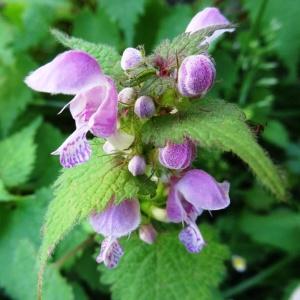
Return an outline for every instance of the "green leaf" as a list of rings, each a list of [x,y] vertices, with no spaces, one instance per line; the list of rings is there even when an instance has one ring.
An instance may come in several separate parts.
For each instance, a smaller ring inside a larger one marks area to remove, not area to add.
[[[185,29],[187,26],[193,15],[193,12],[191,6],[187,5],[175,5],[177,6],[171,8],[169,13],[161,22],[160,28],[159,29],[157,35],[156,41],[159,42],[164,39],[167,38],[173,38],[178,35],[185,31]]]
[[[0,157],[0,178],[4,184],[8,187],[16,186],[25,182],[30,174],[32,170],[36,155],[36,146],[34,143],[34,136],[38,127],[41,123],[41,119],[37,119],[27,127],[16,133],[10,137],[0,142],[0,153],[3,153]]]
[[[36,257],[37,257],[37,249],[40,243],[40,230],[47,204],[51,198],[51,192],[47,189],[42,189],[32,196],[18,202],[13,206],[6,205],[1,207],[0,214],[0,229],[1,233],[0,246],[0,263],[1,267],[0,278],[0,285],[11,298],[17,300],[29,300],[36,299],[37,274],[38,268]],[[73,299],[70,288],[59,274],[58,270],[50,266],[47,270],[45,276],[47,284],[44,287],[44,299],[50,300],[53,299],[64,299],[69,300]]]
[[[239,226],[243,232],[249,235],[254,241],[272,246],[293,254],[299,253],[300,249],[300,238],[299,234],[300,222],[300,217],[299,213],[284,209],[274,211],[267,215],[261,215],[250,213],[244,213],[241,217]]]
[[[73,35],[77,36],[83,39],[89,40],[90,42],[101,43],[107,44],[114,47],[119,48],[120,44],[120,36],[119,29],[116,23],[111,21],[111,20],[105,12],[105,11],[98,8],[95,13],[88,9],[82,9],[76,17],[74,21],[74,26]],[[91,30],[91,28],[97,28],[97,30]]]
[[[116,203],[120,203],[123,199],[128,198],[137,197],[139,189],[138,182],[135,177],[130,174],[127,168],[127,165],[123,163],[116,158],[104,153],[102,149],[102,143],[98,140],[94,139],[92,142],[92,148],[93,152],[92,157],[88,162],[79,166],[69,169],[65,169],[55,184],[55,198],[50,204],[45,218],[43,242],[40,251],[41,268],[40,273],[40,284],[42,284],[42,275],[47,259],[52,252],[59,241],[72,229],[74,225],[84,220],[93,212],[103,210],[111,198],[114,197]]]
[[[117,77],[123,74],[120,64],[120,60],[121,58],[117,51],[113,47],[103,44],[97,44],[91,43],[75,37],[71,37],[64,33],[55,29],[51,30],[51,32],[58,41],[66,47],[79,50],[84,51],[88,53],[92,56],[96,58],[102,69],[104,73],[108,75]]]
[[[39,127],[36,135],[37,151],[37,156],[35,162],[35,167],[32,176],[35,186],[36,187],[48,186],[48,185],[52,184],[57,177],[61,168],[58,157],[50,154],[62,144],[64,138],[59,130],[49,123],[45,122]],[[44,167],[47,166],[47,168]]]
[[[221,29],[232,28],[232,25],[216,25],[214,26],[209,26],[205,28],[195,32],[191,34],[189,33],[183,33],[177,36],[171,40],[165,40],[157,46],[154,51],[156,55],[159,55],[167,59],[173,58],[175,64],[177,59],[180,61],[187,56],[197,54],[208,51],[208,44],[206,43],[200,46],[201,42],[207,37],[213,34],[216,30]]]
[[[140,15],[143,14],[146,0],[125,0],[127,1],[119,0],[98,0],[101,10],[101,5],[103,8],[112,19],[118,23],[120,27],[124,32],[126,42],[127,46],[132,46],[133,39],[134,35],[134,26],[137,22]]]
[[[2,202],[14,200],[14,196],[9,193],[6,189],[3,182],[0,179],[0,202]]]
[[[25,239],[26,240],[20,240],[12,260],[12,265],[17,267],[10,276],[10,284],[5,287],[11,286],[8,291],[13,298],[17,300],[29,300],[36,299],[36,284],[37,280],[38,266],[36,258],[37,254],[37,250],[30,241]],[[73,300],[74,298],[72,287],[68,285],[66,281],[59,273],[55,266],[48,266],[45,276],[46,278],[43,293],[44,299],[51,300],[60,299],[69,300]],[[19,277],[25,277],[23,280]]]
[[[299,2],[292,0],[285,0],[283,10],[283,2],[280,0],[272,0],[267,3],[260,26],[262,28],[270,27],[270,24],[276,23],[276,27],[279,27],[276,37],[276,43],[275,48],[279,57],[282,58],[285,64],[289,68],[290,74],[290,79],[295,80],[297,79],[297,68],[299,61],[300,39],[300,30],[299,21],[300,7]],[[258,16],[258,11],[262,4],[263,0],[251,1],[253,0],[244,0],[245,8],[250,12],[250,16],[254,24]]]
[[[18,115],[24,111],[26,107],[32,100],[32,93],[28,87],[22,82],[27,74],[31,70],[36,66],[28,56],[23,55],[19,55],[16,61],[11,65],[3,67],[0,67],[0,112],[1,110],[0,119],[0,136],[6,136],[8,132],[11,128]]]
[[[216,148],[223,151],[230,151],[239,156],[243,161],[247,163],[254,173],[262,183],[280,199],[285,198],[285,185],[277,169],[264,151],[257,143],[252,133],[245,122],[245,117],[242,111],[235,105],[226,103],[220,100],[200,100],[202,101],[193,100],[193,102],[187,110],[178,113],[174,115],[167,115],[153,118],[146,123],[142,129],[144,142],[153,142],[157,145],[164,145],[168,139],[179,143],[186,136],[198,141],[201,147]]]
[[[178,233],[174,231],[163,232],[159,233],[158,239],[154,244],[150,246],[142,242],[137,238],[133,238],[124,242],[125,255],[123,256],[117,269],[112,270],[101,268],[103,273],[101,280],[105,283],[111,285],[112,297],[115,300],[146,300],[150,299],[155,300],[192,300],[197,299],[206,300],[211,300],[213,290],[218,286],[222,279],[225,271],[224,260],[228,258],[228,253],[227,248],[217,242],[211,227],[203,225],[201,230],[208,245],[198,254],[188,253],[178,240]]]

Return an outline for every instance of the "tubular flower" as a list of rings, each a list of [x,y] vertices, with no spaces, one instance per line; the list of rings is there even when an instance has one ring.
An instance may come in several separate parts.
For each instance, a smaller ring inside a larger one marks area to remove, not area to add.
[[[37,91],[58,94],[76,95],[68,104],[73,118],[76,124],[76,129],[57,150],[51,154],[60,155],[60,161],[64,168],[69,168],[82,163],[86,161],[90,158],[91,152],[90,146],[86,138],[87,131],[89,131],[96,136],[105,138],[110,136],[116,131],[117,121],[117,91],[113,80],[109,77],[104,75],[97,61],[92,57],[86,53],[81,51],[71,50],[60,54],[49,63],[39,68],[30,74],[24,81],[28,86]]]
[[[190,166],[191,163],[195,156],[196,148],[194,144],[191,140],[187,139],[185,139],[184,143],[180,144],[177,144],[168,142],[166,146],[163,148],[159,148],[159,162],[164,166],[169,169],[184,169]]]
[[[229,25],[230,23],[221,13],[218,8],[212,7],[208,7],[197,13],[192,19],[188,25],[185,31],[185,32],[192,33],[210,26],[219,25]],[[225,32],[232,32],[235,30],[233,29],[220,29],[222,30],[217,30],[209,37],[207,37],[203,43],[207,43],[209,44],[211,43]]]
[[[207,91],[211,88],[215,79],[216,72],[215,67],[213,63],[209,57],[205,55],[193,55],[185,58],[179,68],[178,73],[178,83],[177,87],[180,94],[186,97],[196,97],[205,95]]]
[[[97,256],[96,260],[99,264],[103,262],[106,267],[111,268],[116,267],[124,253],[122,248],[118,241],[118,238],[128,235],[138,227],[140,223],[140,208],[138,200],[132,200],[126,199],[118,205],[114,205],[112,200],[103,212],[91,215],[90,220],[91,225],[96,232],[104,236],[99,255]]]
[[[196,220],[203,210],[217,210],[226,208],[230,203],[229,194],[229,188],[230,186],[228,182],[219,183],[211,176],[207,173],[201,170],[190,170],[181,179],[172,179],[167,204],[167,215],[170,222],[179,223],[185,222],[187,226],[179,233],[179,238],[189,252],[193,253],[200,252],[205,244],[205,242],[197,225],[196,224]]]

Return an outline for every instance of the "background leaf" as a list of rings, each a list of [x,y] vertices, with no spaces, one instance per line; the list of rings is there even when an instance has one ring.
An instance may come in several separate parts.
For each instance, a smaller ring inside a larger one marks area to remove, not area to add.
[[[12,187],[24,183],[28,178],[32,170],[36,155],[36,146],[34,143],[34,136],[37,129],[41,122],[41,119],[37,119],[30,125],[17,133],[6,139],[0,142],[0,153],[3,153],[0,157],[0,177],[2,181],[7,187]]]

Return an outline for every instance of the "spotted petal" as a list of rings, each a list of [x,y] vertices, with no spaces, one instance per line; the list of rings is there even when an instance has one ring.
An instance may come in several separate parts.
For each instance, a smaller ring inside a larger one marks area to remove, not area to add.
[[[118,205],[114,205],[112,200],[109,205],[103,212],[94,214],[90,218],[90,222],[93,228],[97,233],[101,234],[106,237],[118,238],[127,235],[138,227],[140,223],[140,208],[138,200],[125,200]]]
[[[179,237],[180,242],[185,246],[188,251],[192,253],[196,253],[200,252],[205,245],[205,242],[198,227],[195,223],[189,225],[180,232]]]
[[[60,156],[60,162],[64,168],[70,168],[83,163],[89,160],[91,153],[91,149],[89,144],[86,138],[88,128],[84,126],[74,131],[65,141],[59,148],[51,154]]]
[[[100,252],[96,259],[97,263],[101,263],[103,262],[106,267],[111,268],[115,268],[118,264],[121,257],[123,256],[124,252],[118,241],[114,239],[107,238],[101,243],[101,247]]]
[[[64,52],[56,57],[50,62],[29,74],[25,80],[25,83],[31,88],[37,91],[55,94],[59,93],[73,95],[82,92],[100,84],[102,80],[103,76],[100,66],[95,59],[83,51],[72,50]]]

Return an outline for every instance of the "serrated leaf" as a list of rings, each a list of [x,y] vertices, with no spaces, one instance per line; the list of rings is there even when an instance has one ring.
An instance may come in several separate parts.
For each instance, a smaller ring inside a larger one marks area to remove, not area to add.
[[[53,29],[51,32],[58,41],[66,47],[79,50],[84,51],[88,53],[92,56],[96,58],[102,69],[105,74],[115,77],[117,77],[123,74],[120,64],[121,57],[113,47],[107,45],[101,44],[96,44],[88,42],[78,38],[68,36],[68,35],[58,30]]]
[[[93,139],[92,144],[93,155],[91,159],[86,163],[70,169],[65,169],[55,184],[54,199],[51,203],[47,212],[43,229],[44,234],[43,241],[40,251],[41,270],[39,279],[41,284],[43,270],[47,259],[59,241],[72,229],[74,225],[84,220],[93,212],[103,210],[113,195],[115,203],[119,203],[123,200],[127,198],[137,197],[139,189],[138,182],[135,177],[130,174],[125,163],[119,162],[117,158],[108,155],[103,152],[101,140]]]
[[[300,222],[300,217],[298,213],[284,209],[274,211],[267,215],[262,215],[250,213],[244,213],[241,217],[239,226],[242,231],[250,236],[253,240],[257,242],[275,247],[290,253],[295,254],[299,253],[300,249],[300,238],[299,234]]]
[[[208,48],[207,42],[200,46],[201,42],[203,42],[205,38],[211,36],[216,30],[232,28],[232,25],[216,25],[214,26],[209,26],[205,28],[195,32],[191,34],[189,33],[183,33],[179,35],[170,41],[169,40],[165,40],[159,45],[157,47],[154,51],[156,55],[159,55],[168,60],[173,59],[176,57],[179,61],[188,56],[201,53],[206,52]]]
[[[164,145],[168,139],[179,143],[186,136],[199,142],[200,147],[216,148],[223,151],[230,151],[239,156],[243,161],[247,163],[257,177],[277,198],[281,199],[286,196],[285,185],[277,169],[263,149],[259,146],[250,130],[245,122],[245,117],[242,111],[236,106],[225,102],[221,100],[200,100],[202,101],[192,100],[194,101],[187,110],[178,113],[174,115],[167,115],[154,118],[147,122],[142,129],[144,142],[153,142],[157,145]]]
[[[228,256],[227,248],[217,242],[211,227],[202,225],[201,230],[207,243],[207,247],[205,247],[201,253],[197,254],[188,253],[178,239],[178,233],[174,231],[160,232],[157,240],[154,244],[150,246],[141,242],[138,238],[132,238],[123,242],[125,253],[118,267],[113,270],[102,268],[102,281],[107,284],[111,284],[112,298],[115,300],[172,300],[192,300],[196,299],[207,300],[212,300],[212,291],[218,286],[224,275],[225,270],[224,261]]]
[[[8,187],[16,186],[25,182],[30,174],[32,170],[36,155],[35,151],[36,147],[34,143],[34,136],[37,129],[41,122],[41,119],[37,119],[27,127],[16,133],[10,137],[0,142],[0,178],[4,184]]]
[[[133,39],[134,35],[134,25],[137,23],[139,15],[141,15],[144,11],[144,7],[147,0],[125,0],[127,1],[119,0],[98,0],[100,7],[104,9],[111,18],[112,20],[116,21],[124,32],[125,37],[127,46],[132,46]]]

